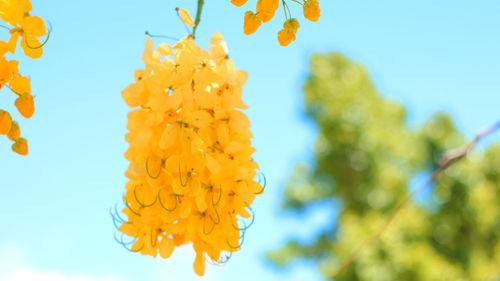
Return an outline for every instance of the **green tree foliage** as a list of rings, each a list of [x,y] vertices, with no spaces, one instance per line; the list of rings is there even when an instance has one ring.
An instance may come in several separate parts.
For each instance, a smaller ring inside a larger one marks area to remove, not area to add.
[[[379,239],[362,250],[355,260],[335,277],[336,269],[359,245],[379,230],[397,204],[408,194],[410,187],[421,182],[436,169],[439,158],[444,152],[464,146],[467,140],[458,132],[449,116],[444,113],[435,114],[421,128],[413,128],[407,124],[405,109],[402,105],[384,98],[378,93],[364,68],[338,54],[312,56],[310,75],[304,87],[306,113],[317,124],[318,132],[313,163],[298,165],[285,189],[284,209],[299,212],[320,202],[331,202],[332,206],[340,206],[338,218],[334,218],[307,244],[296,239],[268,253],[268,258],[277,265],[286,266],[295,260],[312,260],[325,277],[332,280],[406,280],[447,280],[500,280],[500,145],[494,144],[480,152],[474,152],[449,168],[432,187],[427,187],[430,194],[419,203],[414,200],[405,206]]]

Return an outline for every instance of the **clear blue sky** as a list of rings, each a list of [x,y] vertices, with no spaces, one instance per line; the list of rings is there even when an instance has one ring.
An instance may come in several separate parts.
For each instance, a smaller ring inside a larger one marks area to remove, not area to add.
[[[120,198],[124,190],[126,162],[122,156],[127,146],[124,140],[127,108],[119,93],[133,80],[133,70],[140,68],[146,30],[180,38],[187,34],[174,11],[174,7],[184,7],[195,13],[195,0],[154,0],[134,1],[130,0],[80,1],[33,0],[34,13],[51,22],[54,29],[43,58],[36,60],[22,59],[21,71],[31,77],[37,108],[34,118],[20,121],[24,135],[30,140],[30,156],[22,157],[10,152],[10,143],[0,137],[0,250],[0,280],[17,281],[22,276],[39,276],[32,280],[74,281],[80,275],[84,281],[210,280],[313,280],[308,264],[299,264],[297,269],[281,273],[266,265],[261,256],[265,250],[278,245],[288,237],[304,237],[324,221],[334,219],[330,214],[304,215],[299,223],[279,212],[280,198],[284,184],[296,162],[308,159],[315,136],[314,128],[303,117],[301,88],[308,70],[308,57],[315,52],[339,51],[367,66],[379,90],[386,95],[407,105],[412,123],[419,124],[435,110],[446,110],[454,116],[460,127],[468,136],[500,118],[500,2],[496,0],[414,1],[379,0],[375,1],[321,1],[323,16],[317,24],[304,21],[297,6],[291,11],[302,21],[297,41],[287,48],[278,46],[276,35],[283,21],[281,13],[252,36],[242,34],[242,15],[254,2],[239,9],[226,1],[207,1],[197,39],[200,45],[207,47],[209,38],[217,30],[224,35],[236,66],[249,72],[249,80],[244,90],[257,152],[255,156],[268,180],[267,193],[255,202],[256,222],[247,234],[244,248],[223,267],[208,266],[205,279],[196,278],[192,270],[193,253],[190,247],[178,251],[168,260],[156,259],[127,252],[112,240],[113,228],[108,211]],[[0,93],[0,105],[12,111],[12,94]],[[313,226],[304,228],[304,221],[310,221]]]

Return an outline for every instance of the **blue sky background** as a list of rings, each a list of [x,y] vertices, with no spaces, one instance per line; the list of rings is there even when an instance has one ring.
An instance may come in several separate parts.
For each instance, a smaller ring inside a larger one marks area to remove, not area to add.
[[[10,152],[10,142],[0,137],[0,280],[16,281],[25,279],[66,281],[221,280],[313,280],[318,278],[309,264],[298,264],[296,268],[281,273],[263,262],[263,253],[291,237],[306,237],[324,222],[335,218],[331,212],[313,211],[298,218],[282,214],[279,209],[283,185],[297,162],[309,159],[315,137],[314,126],[303,116],[301,88],[307,74],[309,56],[315,52],[338,51],[367,66],[379,90],[387,96],[407,105],[411,122],[418,125],[436,110],[445,110],[451,113],[467,136],[471,137],[479,129],[499,119],[500,111],[500,2],[496,0],[461,1],[403,1],[389,0],[367,1],[321,1],[323,15],[318,23],[305,22],[298,6],[291,3],[292,12],[302,22],[297,41],[287,48],[278,46],[276,35],[283,22],[282,12],[271,22],[263,25],[255,35],[245,36],[242,32],[242,19],[245,11],[253,8],[255,0],[251,0],[241,9],[225,1],[207,1],[196,40],[205,48],[213,32],[220,31],[227,40],[231,56],[237,67],[248,71],[250,78],[244,90],[257,152],[255,156],[267,178],[267,193],[255,202],[256,222],[247,233],[244,248],[222,267],[208,266],[205,278],[196,277],[192,269],[194,254],[190,246],[177,250],[168,261],[129,253],[114,241],[109,208],[120,202],[126,180],[123,174],[128,165],[123,156],[127,146],[124,139],[127,108],[120,95],[121,90],[133,81],[133,71],[142,67],[141,57],[145,41],[144,31],[178,37],[186,36],[186,32],[173,8],[183,6],[195,14],[195,0],[186,1],[132,0],[80,1],[32,0],[34,12],[52,23],[54,30],[43,57],[37,60],[21,59],[21,72],[31,78],[37,109],[33,119],[25,120],[14,114],[30,144],[30,156],[22,157]],[[13,112],[13,95],[2,89],[0,93],[0,106]],[[497,133],[489,141],[500,139]],[[155,39],[157,44],[166,41]],[[7,39],[6,31],[1,38]]]

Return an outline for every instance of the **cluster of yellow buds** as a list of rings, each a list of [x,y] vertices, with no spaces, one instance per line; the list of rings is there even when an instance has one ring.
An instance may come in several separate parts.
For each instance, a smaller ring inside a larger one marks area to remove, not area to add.
[[[243,30],[246,35],[250,35],[257,31],[261,24],[269,21],[274,17],[275,13],[279,7],[279,2],[281,1],[285,16],[285,22],[282,30],[278,31],[278,40],[281,46],[286,46],[295,40],[295,35],[300,26],[297,19],[291,17],[291,13],[286,0],[257,0],[256,11],[247,11],[244,16],[244,25]],[[319,20],[321,13],[319,4],[319,0],[304,0],[303,2],[300,0],[290,0],[302,6],[304,17],[309,20],[315,22]],[[237,6],[241,6],[247,3],[249,0],[231,0],[231,3]]]
[[[1,25],[0,27],[7,29],[11,37],[7,41],[0,40],[0,90],[6,86],[18,97],[14,103],[19,112],[24,118],[31,118],[35,111],[34,98],[31,94],[30,78],[20,75],[18,68],[19,62],[15,60],[7,60],[5,57],[7,53],[15,53],[19,40],[25,55],[31,58],[39,58],[43,53],[42,47],[47,41],[41,44],[38,38],[47,34],[46,28],[43,20],[37,16],[31,16],[32,5],[29,0],[0,0],[0,19],[10,26]],[[12,150],[22,155],[28,155],[28,147],[27,140],[21,137],[21,131],[18,123],[12,120],[11,114],[7,111],[0,109],[0,135],[6,135],[13,143]]]
[[[254,220],[250,207],[256,196],[264,191],[262,185],[256,180],[258,165],[251,157],[255,150],[251,145],[250,121],[241,110],[248,108],[242,100],[242,88],[247,79],[247,73],[234,67],[234,63],[228,56],[226,43],[220,34],[216,33],[210,41],[211,50],[202,50],[195,42],[191,34],[173,45],[163,44],[154,49],[152,40],[148,37],[143,58],[145,69],[135,71],[135,82],[122,91],[122,96],[129,107],[134,108],[128,115],[128,132],[126,136],[129,146],[125,156],[130,162],[126,175],[128,180],[124,197],[125,207],[122,211],[127,217],[118,221],[120,232],[134,239],[129,243],[117,239],[130,250],[146,255],[168,258],[177,246],[192,243],[195,253],[194,270],[199,275],[204,275],[206,258],[219,263],[228,255],[240,249],[246,225],[243,219]]]

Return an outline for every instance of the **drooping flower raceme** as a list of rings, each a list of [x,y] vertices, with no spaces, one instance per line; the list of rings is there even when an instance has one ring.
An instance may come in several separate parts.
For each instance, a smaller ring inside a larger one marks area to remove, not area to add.
[[[285,17],[284,28],[278,32],[278,40],[281,46],[286,46],[295,40],[297,31],[300,26],[298,21],[296,18],[292,18],[290,9],[287,3],[288,0],[257,0],[256,5],[256,12],[251,11],[247,11],[244,16],[243,31],[247,36],[256,32],[263,21],[265,23],[274,18],[275,14],[278,9],[281,1]],[[321,15],[319,0],[289,0],[302,6],[303,14],[306,19],[314,22],[318,21]],[[231,3],[237,6],[242,6],[249,0],[231,0]],[[292,22],[293,26],[290,25]]]
[[[250,121],[242,111],[247,108],[242,99],[242,88],[247,79],[247,73],[235,68],[233,61],[228,57],[226,44],[221,34],[217,33],[211,38],[211,50],[202,50],[189,35],[173,46],[162,44],[154,49],[152,39],[147,39],[143,58],[145,69],[135,71],[135,81],[121,93],[125,101],[132,110],[128,115],[128,132],[126,139],[130,145],[125,156],[130,162],[126,175],[128,179],[124,199],[126,206],[123,210],[128,219],[121,221],[119,228],[122,233],[135,239],[130,244],[130,250],[146,255],[168,258],[177,246],[191,243],[196,253],[193,270],[199,275],[204,275],[206,258],[216,262],[224,259],[223,254],[240,250],[242,236],[246,227],[241,220],[252,217],[250,206],[257,194],[262,193],[263,188],[256,180],[258,165],[251,157],[255,150],[251,145]]]
[[[10,38],[7,40],[0,40],[0,90],[7,86],[17,97],[14,103],[17,109],[22,116],[26,118],[31,118],[35,111],[34,98],[31,94],[30,78],[21,75],[18,68],[19,62],[15,60],[8,60],[4,57],[9,53],[15,54],[19,40],[25,55],[31,58],[39,58],[43,53],[43,45],[46,43],[41,43],[37,38],[47,34],[46,27],[41,17],[29,15],[32,9],[31,1],[27,0],[0,0],[0,19],[10,26],[2,26],[9,29]],[[27,140],[21,137],[21,131],[18,123],[12,120],[10,113],[4,110],[0,110],[0,135],[6,135],[9,140],[13,141],[12,150],[17,153],[23,155],[28,155],[28,144]]]

